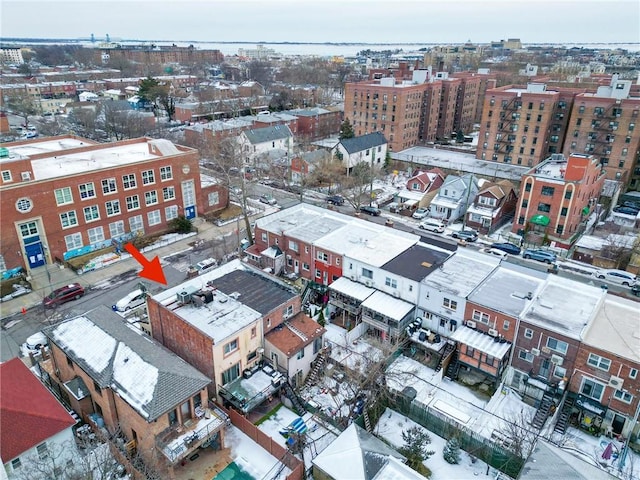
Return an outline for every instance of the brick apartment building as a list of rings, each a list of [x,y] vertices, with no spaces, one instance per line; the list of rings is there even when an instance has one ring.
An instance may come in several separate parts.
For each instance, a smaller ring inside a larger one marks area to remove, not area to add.
[[[590,214],[594,210],[601,192],[605,177],[599,160],[593,156],[581,154],[571,154],[567,159],[561,154],[555,154],[523,175],[520,187],[519,201],[516,209],[512,231],[520,235],[526,235],[525,242],[540,244],[547,241],[553,242],[564,248],[570,247],[584,230],[586,221]]]
[[[461,88],[462,80],[458,79],[450,78],[447,72],[438,72],[435,77],[436,81],[442,81],[442,90],[440,99],[439,118],[436,136],[439,139],[446,139],[450,138],[456,127],[455,122]]]
[[[72,135],[7,143],[0,162],[2,181],[0,188],[4,205],[1,225],[2,261],[7,269],[21,266],[28,269],[78,256],[112,246],[142,233],[147,235],[167,231],[167,222],[181,215],[192,218],[208,209],[224,208],[227,203],[227,193],[220,185],[208,188],[206,199],[202,198],[198,151],[174,144],[166,140],[141,138],[106,144],[99,144]],[[218,205],[208,206],[211,199],[218,200]]]
[[[146,45],[144,46],[126,46],[115,44],[112,46],[100,48],[95,50],[95,60],[98,64],[105,63],[119,59],[124,59],[135,63],[152,64],[161,64],[176,63],[184,65],[190,65],[196,63],[221,64],[224,60],[224,55],[218,50],[200,50],[196,49],[192,46],[187,47]]]

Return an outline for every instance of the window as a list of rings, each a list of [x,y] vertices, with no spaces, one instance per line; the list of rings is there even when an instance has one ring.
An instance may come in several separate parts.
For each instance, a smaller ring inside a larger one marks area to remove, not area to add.
[[[564,230],[564,225],[560,224],[556,226],[556,233],[559,234],[563,234]]]
[[[240,367],[239,363],[237,363],[222,373],[222,384],[225,385],[231,382],[236,379],[240,376]]]
[[[147,206],[157,204],[158,202],[157,192],[158,191],[155,190],[151,191],[145,192],[145,203]]]
[[[544,186],[542,188],[542,195],[547,196],[553,196],[555,191],[554,187]]]
[[[161,181],[164,181],[172,179],[172,170],[171,166],[163,166],[165,167],[160,167],[160,177]]]
[[[257,327],[253,326],[255,327],[252,327],[251,332],[251,338],[255,338],[257,334]]]
[[[638,370],[634,368],[631,368],[629,374],[629,378],[635,379],[636,377],[637,379]]]
[[[22,466],[20,458],[19,457],[12,460],[11,463],[12,468],[14,471],[19,469]]]
[[[133,232],[140,232],[144,233],[144,226],[143,222],[142,215],[138,215],[129,218],[130,231]]]
[[[171,187],[164,187],[162,190],[163,196],[163,200],[166,201],[170,200],[175,199],[175,189],[172,185]]]
[[[109,226],[110,238],[114,238],[124,234],[125,233],[124,226],[124,221],[120,220],[121,221],[114,222],[109,224]]]
[[[219,192],[212,192],[208,193],[208,202],[209,206],[214,206],[218,205],[220,201]]]
[[[527,362],[532,363],[534,359],[534,356],[530,353],[525,350],[520,350],[518,354],[518,357],[523,360]]]
[[[110,178],[108,179],[104,179],[101,181],[103,194],[106,195],[117,192],[116,178]]]
[[[64,188],[56,189],[54,192],[56,200],[56,204],[59,206],[67,204],[73,203],[73,199],[70,186]]]
[[[3,182],[11,182],[12,180],[12,178],[11,171],[7,170],[3,171],[2,172],[2,178]]]
[[[123,181],[123,186],[125,190],[136,188],[137,185],[136,182],[135,174],[130,174],[126,175],[123,175],[122,179]]]
[[[79,185],[80,198],[83,200],[91,198],[95,198],[96,196],[95,190],[93,181],[88,183]]]
[[[61,223],[63,229],[78,225],[78,222],[75,211],[68,211],[70,212],[65,212],[60,214]]]
[[[104,241],[105,237],[104,236],[103,228],[102,226],[98,226],[87,231],[88,234],[89,244],[91,244],[99,242]]]
[[[373,271],[365,268],[362,268],[362,276],[366,278],[371,279],[373,278]]]
[[[538,211],[545,212],[547,213],[550,212],[551,206],[550,204],[543,203],[539,203],[538,206]]]
[[[177,411],[175,408],[168,413],[168,420],[170,425],[174,425],[176,424],[178,420]]]
[[[319,251],[317,253],[317,260],[327,263],[328,261],[328,257],[327,253]]]
[[[614,393],[614,397],[617,399],[626,403],[631,403],[633,397],[629,392],[621,390],[615,390]]]
[[[297,242],[291,241],[293,240],[289,240],[289,249],[295,252],[299,252],[299,248]]]
[[[565,192],[565,194],[564,198],[567,199],[571,199],[572,195],[572,191],[569,190]]]
[[[600,401],[602,397],[605,387],[604,385],[596,382],[588,378],[584,378],[582,385],[580,389],[580,393],[595,400]]]
[[[23,197],[19,199],[16,202],[15,206],[17,211],[24,213],[26,213],[32,210],[33,206],[32,202],[29,198]]]
[[[389,278],[391,277],[386,277],[385,281],[385,285],[395,289],[397,288],[397,280],[393,279]]]
[[[563,354],[566,354],[568,349],[568,344],[565,342],[556,339],[550,336],[547,340],[547,347],[548,347]]]
[[[159,224],[162,222],[160,210],[155,210],[147,213],[148,221],[148,225],[151,226]]]
[[[82,241],[82,237],[80,233],[76,233],[65,236],[65,243],[67,251],[82,247],[83,246]]]
[[[590,353],[588,357],[587,363],[592,366],[603,370],[608,371],[611,365],[611,361],[608,359],[600,356],[593,353]]]
[[[304,358],[304,354],[305,350],[304,348],[299,351],[298,351],[297,355],[297,359],[301,359]]]
[[[266,232],[262,232],[261,236],[261,240],[264,242],[267,242],[267,234]]]
[[[129,211],[135,210],[140,208],[139,200],[139,196],[137,195],[133,195],[125,198],[126,202],[128,212]]]
[[[504,320],[503,323],[503,330],[509,330],[510,324],[511,323],[507,320]]]
[[[556,365],[554,369],[553,375],[558,378],[562,378],[566,377],[566,368]]]
[[[224,355],[228,355],[238,350],[238,339],[234,339],[223,346]]]
[[[308,263],[303,263],[302,265],[302,269],[306,271],[309,271],[309,267],[310,268]]]
[[[567,216],[568,209],[567,207],[563,207],[562,206],[560,215],[563,216]]]
[[[167,221],[171,220],[178,217],[178,207],[174,205],[175,206],[169,206],[165,208],[165,217]]]
[[[156,183],[155,182],[155,178],[153,170],[142,171],[142,181],[143,185],[147,185]]]
[[[105,203],[105,208],[107,216],[108,217],[120,214],[121,212],[119,201],[120,200],[112,200],[114,201],[109,201]]]
[[[489,323],[490,317],[488,314],[480,311],[474,310],[472,316],[472,320],[486,324],[488,324]]]
[[[457,302],[453,300],[447,298],[443,298],[443,305],[444,307],[455,311],[457,308]]]
[[[97,205],[93,205],[93,206],[84,207],[83,210],[85,222],[89,223],[90,222],[95,221],[100,219],[100,217],[99,210]]]
[[[466,355],[473,358],[475,353],[475,352],[474,348],[468,345],[466,345]]]
[[[31,222],[24,223],[19,225],[20,231],[21,236],[24,238],[38,234],[38,230],[36,222],[33,221]],[[74,215],[75,217],[75,211],[74,213],[73,211]]]
[[[315,278],[320,279],[322,275],[322,272],[318,269],[316,269],[315,272]]]
[[[525,192],[530,192],[532,187],[531,184],[532,183],[528,183],[526,184],[525,185]]]

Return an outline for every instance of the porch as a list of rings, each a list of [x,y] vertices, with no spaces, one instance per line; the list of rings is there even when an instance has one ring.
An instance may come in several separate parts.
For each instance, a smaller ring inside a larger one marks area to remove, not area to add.
[[[223,386],[219,386],[219,395],[236,409],[244,413],[250,412],[266,401],[270,401],[275,397],[286,380],[286,376],[269,365],[265,364],[261,367],[257,367],[251,370],[245,370],[242,376]]]

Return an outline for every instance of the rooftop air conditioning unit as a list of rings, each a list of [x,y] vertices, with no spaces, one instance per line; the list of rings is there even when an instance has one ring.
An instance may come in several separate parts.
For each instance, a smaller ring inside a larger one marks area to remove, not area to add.
[[[537,348],[532,348],[531,350],[531,354],[535,356],[541,355],[540,354],[540,350]]]
[[[564,358],[562,356],[556,355],[555,354],[551,356],[551,362],[556,365],[560,367],[563,363]]]
[[[351,275],[350,278],[352,281],[356,281],[356,275]]]
[[[495,337],[498,336],[498,331],[494,329],[489,329],[488,332],[488,334]]]
[[[609,384],[608,385],[616,389],[617,390],[621,390],[625,381],[621,377],[611,376],[609,380]]]
[[[472,320],[467,320],[466,323],[467,326],[471,328],[476,328],[476,322]]]

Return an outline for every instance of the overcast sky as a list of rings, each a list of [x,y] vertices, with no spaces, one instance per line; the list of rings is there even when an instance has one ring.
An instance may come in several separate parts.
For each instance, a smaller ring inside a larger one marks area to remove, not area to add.
[[[523,43],[640,43],[640,1],[612,0],[606,1],[584,0],[555,1],[547,0],[340,0],[255,1],[241,0],[212,1],[200,0],[133,0],[125,1],[73,0],[0,0],[0,36],[5,37],[60,38],[88,38],[92,33],[102,40],[108,33],[112,39],[195,41],[303,42],[430,43],[461,43],[469,40],[480,43],[509,38],[520,38]]]

